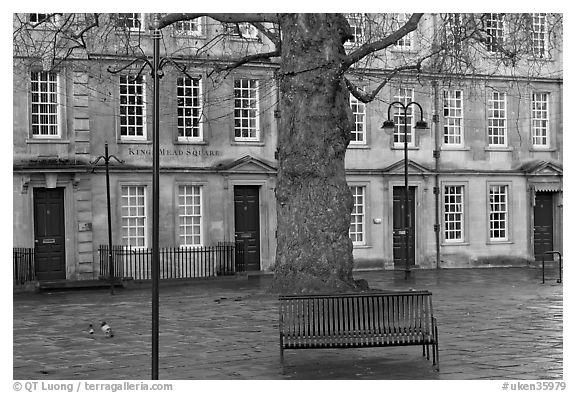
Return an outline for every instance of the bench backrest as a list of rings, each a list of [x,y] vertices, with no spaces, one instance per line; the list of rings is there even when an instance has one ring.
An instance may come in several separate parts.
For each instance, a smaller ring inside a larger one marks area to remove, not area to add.
[[[431,298],[432,294],[428,291],[409,291],[405,292],[375,292],[352,294],[326,295],[279,295],[280,305],[280,334],[287,336],[335,336],[353,333],[364,334],[390,334],[399,333],[422,334],[426,335],[432,333],[432,320],[433,314]]]

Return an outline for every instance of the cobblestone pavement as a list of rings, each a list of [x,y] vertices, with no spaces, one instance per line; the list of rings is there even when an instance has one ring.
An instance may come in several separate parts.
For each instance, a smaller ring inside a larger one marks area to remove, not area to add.
[[[160,336],[159,379],[378,379],[382,380],[507,379],[533,380],[563,379],[563,330],[562,285],[551,279],[542,285],[539,269],[526,268],[417,270],[406,280],[402,271],[357,272],[354,277],[367,279],[372,288],[400,290],[412,288],[430,290],[433,294],[434,313],[438,320],[440,340],[440,372],[434,369],[431,362],[422,357],[420,347],[352,349],[286,350],[283,365],[279,359],[278,319],[277,297],[266,292],[268,277],[160,285]],[[15,294],[13,298],[13,379],[24,379],[151,379],[151,292],[149,286],[134,289],[119,289],[114,296],[107,290],[92,290]],[[103,320],[109,322],[116,335],[107,339],[97,328]],[[93,335],[86,333],[91,322],[98,331]]]

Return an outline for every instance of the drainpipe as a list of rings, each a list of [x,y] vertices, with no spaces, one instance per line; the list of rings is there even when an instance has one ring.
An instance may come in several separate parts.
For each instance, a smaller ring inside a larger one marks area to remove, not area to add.
[[[434,187],[435,209],[435,222],[434,227],[436,251],[436,268],[440,270],[440,181],[439,177],[440,163],[440,136],[439,111],[439,91],[437,79],[432,81],[433,91],[433,125],[434,139],[435,143],[434,148],[433,155],[435,163],[435,183]]]

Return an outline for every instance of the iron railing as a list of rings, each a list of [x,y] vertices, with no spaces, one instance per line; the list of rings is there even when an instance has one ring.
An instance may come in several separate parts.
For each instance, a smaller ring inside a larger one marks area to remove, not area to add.
[[[222,242],[212,246],[194,247],[164,247],[159,249],[160,279],[195,278],[231,275],[244,270],[244,249],[232,243]],[[136,280],[151,280],[152,249],[112,245],[112,278],[130,278]],[[99,249],[100,269],[100,276],[104,278],[110,278],[110,273],[108,245],[100,245]]]
[[[13,248],[13,278],[14,284],[22,285],[27,282],[36,281],[35,264],[35,252],[34,248]]]

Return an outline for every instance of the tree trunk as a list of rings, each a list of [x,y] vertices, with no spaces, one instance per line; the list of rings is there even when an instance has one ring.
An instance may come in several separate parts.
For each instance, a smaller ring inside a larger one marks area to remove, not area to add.
[[[353,200],[346,181],[344,160],[352,126],[352,115],[349,104],[349,94],[343,82],[341,61],[345,55],[343,42],[349,35],[349,26],[340,14],[291,14],[281,16],[280,25],[283,35],[291,39],[283,41],[280,73],[281,117],[278,140],[279,165],[276,192],[278,225],[275,273],[272,290],[285,293],[341,291],[356,290],[356,285],[352,277],[353,257],[349,229]]]

